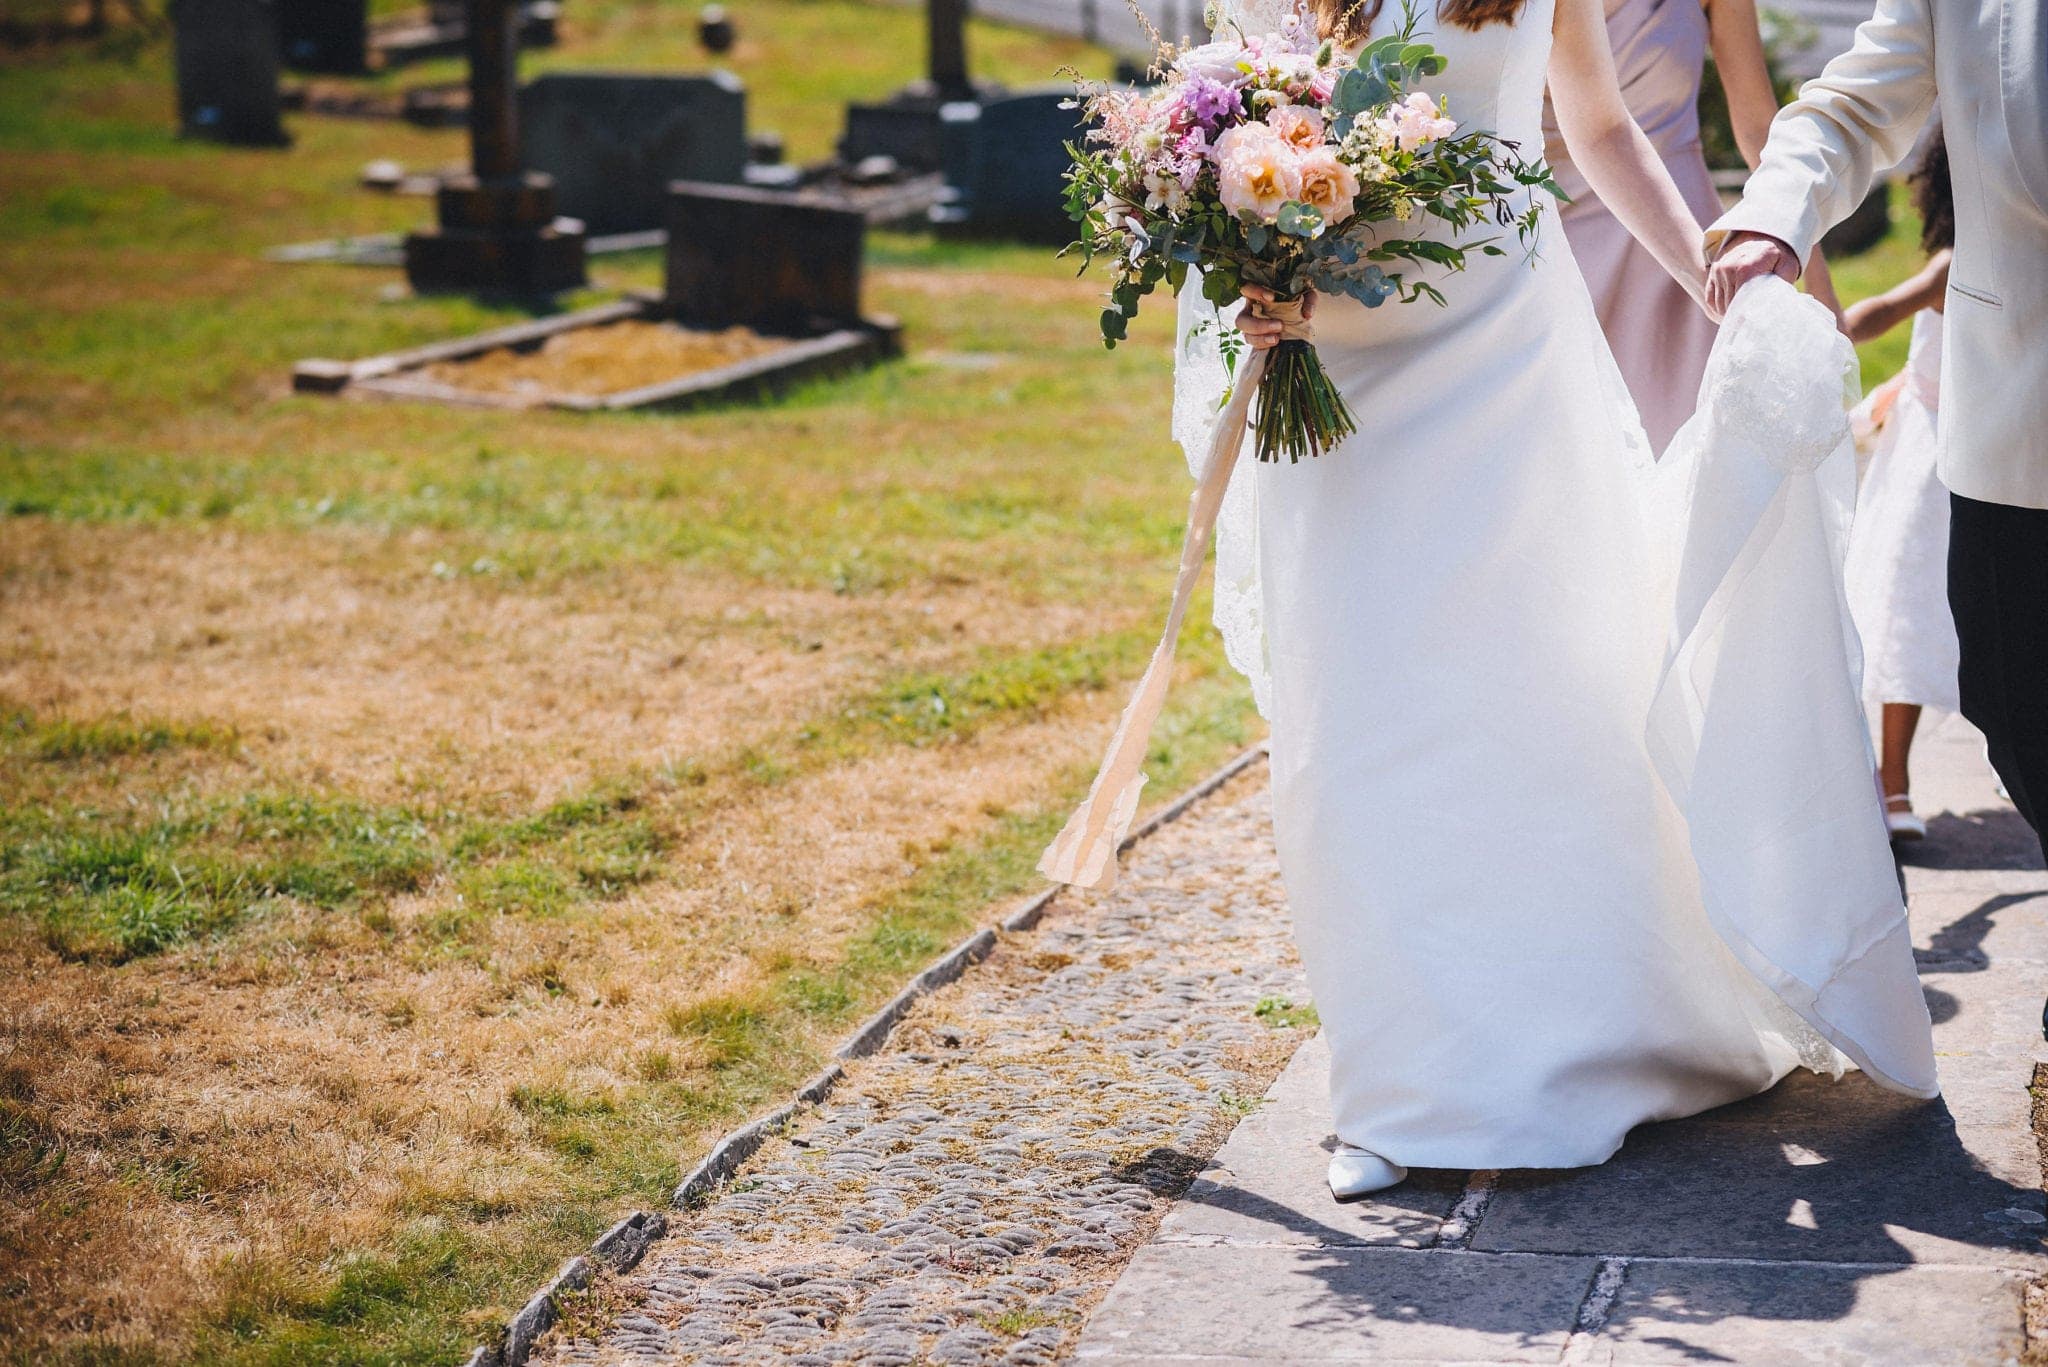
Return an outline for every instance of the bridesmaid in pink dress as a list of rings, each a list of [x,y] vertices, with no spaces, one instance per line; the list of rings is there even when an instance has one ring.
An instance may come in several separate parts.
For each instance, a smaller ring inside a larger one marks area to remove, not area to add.
[[[1698,106],[1704,63],[1710,47],[1726,93],[1736,142],[1745,160],[1754,166],[1777,108],[1752,0],[1606,0],[1606,25],[1626,106],[1658,152],[1703,228],[1722,212],[1701,148]],[[1562,225],[1654,451],[1661,453],[1695,406],[1698,388],[1716,328],[1687,294],[1597,199],[1574,165],[1546,108],[1546,155],[1570,201],[1562,211]],[[1806,276],[1811,290],[1831,308],[1837,307],[1818,253]]]

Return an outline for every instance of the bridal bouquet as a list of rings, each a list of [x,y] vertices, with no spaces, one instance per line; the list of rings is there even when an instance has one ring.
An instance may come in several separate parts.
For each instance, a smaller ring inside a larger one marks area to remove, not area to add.
[[[1083,88],[1079,104],[1093,128],[1082,146],[1071,144],[1066,209],[1078,223],[1084,267],[1098,255],[1114,260],[1115,280],[1100,322],[1106,345],[1115,346],[1141,302],[1162,281],[1178,292],[1190,267],[1201,269],[1203,296],[1219,306],[1237,300],[1244,284],[1268,287],[1280,303],[1256,307],[1290,326],[1258,377],[1255,451],[1260,460],[1320,454],[1357,429],[1355,420],[1308,342],[1299,301],[1310,287],[1377,307],[1388,299],[1445,301],[1434,285],[1404,276],[1402,263],[1461,268],[1469,251],[1503,254],[1494,239],[1459,240],[1475,224],[1514,226],[1525,241],[1536,229],[1540,209],[1517,198],[1524,186],[1560,193],[1541,162],[1523,160],[1514,145],[1483,131],[1460,130],[1441,103],[1413,84],[1444,71],[1445,59],[1416,36],[1412,10],[1399,31],[1346,56],[1297,11],[1273,34],[1230,36],[1178,52],[1162,48],[1163,84],[1152,89]],[[1448,235],[1381,229],[1429,219],[1448,225]]]

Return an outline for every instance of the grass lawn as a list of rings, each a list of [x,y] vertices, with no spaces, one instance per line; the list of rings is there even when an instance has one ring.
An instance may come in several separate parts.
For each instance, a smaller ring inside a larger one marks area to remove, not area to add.
[[[1876,247],[1860,255],[1831,262],[1831,270],[1843,305],[1881,293],[1911,276],[1926,263],[1919,244],[1920,222],[1912,208],[1910,194],[1903,185],[1894,185],[1892,193],[1893,229]],[[1859,348],[1865,392],[1904,368],[1910,337],[1910,327],[1903,325]]]
[[[460,135],[361,121],[295,118],[290,152],[233,151],[175,139],[165,48],[122,40],[0,59],[0,655],[0,1251],[0,1353],[17,1362],[449,1362],[620,1212],[656,1204],[714,1136],[812,1071],[849,1026],[1002,899],[1035,886],[1030,863],[1075,798],[1156,629],[1177,548],[1187,475],[1164,437],[1170,388],[1163,310],[1111,355],[1094,340],[1098,286],[1038,250],[871,238],[869,302],[906,321],[907,360],[761,406],[676,417],[494,412],[293,397],[290,363],[439,339],[518,316],[506,308],[405,295],[392,271],[264,263],[266,246],[419,225],[429,206],[355,189],[364,161],[459,162]],[[857,0],[754,0],[734,7],[752,120],[807,158],[830,147],[844,99],[882,95],[917,72],[921,13]],[[1151,767],[1163,796],[1261,731],[1207,626],[1193,628]],[[563,47],[525,65],[694,70],[693,5],[576,0]],[[1082,46],[977,23],[971,45],[979,70],[1021,85],[1108,61]],[[1851,297],[1903,276],[1916,257],[1905,237],[1837,274]],[[587,302],[658,281],[652,254],[599,261]],[[443,62],[376,79],[395,84],[454,76]],[[1895,366],[1904,334],[1866,354]]]
[[[1074,799],[1158,625],[1188,486],[1164,434],[1169,387],[1165,322],[1110,356],[1094,338],[1098,290],[1041,250],[872,240],[869,303],[906,321],[909,359],[764,406],[693,415],[587,418],[294,398],[286,376],[301,355],[355,356],[507,321],[514,311],[396,292],[397,272],[264,263],[275,243],[417,225],[429,206],[353,188],[364,161],[458,162],[459,134],[299,117],[290,152],[243,152],[176,141],[161,44],[11,56],[0,84],[0,734],[0,1352],[15,1361],[448,1362],[624,1209],[656,1205],[714,1136],[812,1071],[849,1026],[1007,896],[1036,887],[1031,861]],[[753,126],[780,130],[798,157],[826,150],[847,97],[880,95],[917,73],[921,12],[848,0],[765,0],[735,8]],[[1198,628],[1152,766],[1162,796],[1259,734],[1245,691]],[[692,5],[579,0],[562,49],[526,63],[693,70]],[[1020,85],[1108,62],[1080,45],[976,24],[979,69]],[[659,280],[652,254],[600,261],[589,300]],[[380,80],[452,76],[445,63]]]

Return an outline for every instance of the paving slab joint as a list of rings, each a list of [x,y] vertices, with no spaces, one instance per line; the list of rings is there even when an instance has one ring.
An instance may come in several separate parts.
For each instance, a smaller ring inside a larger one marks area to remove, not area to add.
[[[1434,1246],[1440,1249],[1468,1250],[1497,1191],[1500,1174],[1497,1170],[1479,1170],[1471,1173],[1459,1200],[1439,1227]]]
[[[1568,1367],[1595,1362],[1595,1341],[1605,1326],[1624,1283],[1630,1260],[1622,1257],[1603,1257],[1597,1264],[1586,1293],[1579,1306],[1561,1360]]]

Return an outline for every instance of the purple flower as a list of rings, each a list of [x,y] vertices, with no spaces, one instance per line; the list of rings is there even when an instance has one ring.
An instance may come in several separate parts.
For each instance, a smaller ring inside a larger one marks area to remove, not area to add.
[[[1213,128],[1226,118],[1243,114],[1241,93],[1234,86],[1197,74],[1188,77],[1181,91],[1181,103],[1194,122]]]
[[[1206,129],[1198,126],[1181,136],[1176,146],[1173,163],[1184,187],[1191,192],[1213,153]]]

